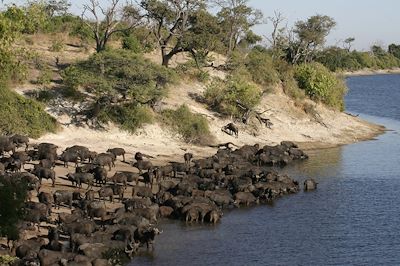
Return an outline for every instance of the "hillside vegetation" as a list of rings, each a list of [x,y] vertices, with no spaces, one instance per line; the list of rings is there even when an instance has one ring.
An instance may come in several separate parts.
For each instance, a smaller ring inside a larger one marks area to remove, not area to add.
[[[6,133],[15,133],[24,134],[36,138],[47,132],[55,132],[57,128],[57,124],[55,118],[54,118],[44,111],[44,106],[41,104],[31,99],[28,99],[14,92],[8,88],[0,85],[0,97],[1,101],[0,108],[0,128],[3,134]]]
[[[223,119],[229,119],[247,126],[253,114],[261,122],[269,119],[256,110],[280,86],[302,111],[310,109],[309,100],[323,104],[334,110],[343,111],[346,88],[342,78],[331,71],[355,70],[366,67],[371,68],[399,67],[400,47],[392,43],[387,50],[374,45],[369,52],[351,51],[352,38],[347,39],[344,47],[324,47],[325,39],[336,24],[332,17],[316,15],[302,21],[297,21],[290,32],[284,25],[281,13],[268,18],[275,28],[268,40],[269,45],[261,45],[263,38],[254,33],[252,29],[263,21],[263,14],[250,6],[246,0],[221,1],[218,10],[211,11],[211,1],[201,0],[174,1],[170,0],[143,0],[134,5],[117,0],[101,3],[91,0],[87,0],[82,8],[84,17],[68,13],[69,1],[51,1],[27,2],[19,6],[11,5],[0,12],[0,68],[2,75],[1,121],[0,130],[7,133],[26,133],[34,138],[57,129],[57,122],[44,111],[46,105],[53,114],[62,114],[71,117],[69,124],[87,125],[96,129],[103,129],[112,123],[129,132],[134,133],[147,124],[158,123],[177,133],[183,140],[192,143],[201,143],[210,138],[209,121],[183,102],[176,106],[176,110],[163,106],[163,102],[174,94],[178,87],[188,82],[200,83],[204,89],[198,94],[189,91],[188,95]],[[31,90],[21,90],[29,99],[16,94],[7,88],[28,86]],[[96,16],[101,11],[105,16]]]

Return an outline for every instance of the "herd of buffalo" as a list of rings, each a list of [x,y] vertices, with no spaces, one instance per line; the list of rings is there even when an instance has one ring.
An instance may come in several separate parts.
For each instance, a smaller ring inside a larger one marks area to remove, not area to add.
[[[75,145],[60,152],[55,144],[48,143],[30,144],[27,137],[19,135],[0,137],[0,174],[9,180],[25,180],[29,190],[24,209],[24,219],[18,226],[21,233],[31,230],[31,238],[23,237],[17,240],[10,239],[8,253],[19,257],[19,265],[109,265],[110,261],[101,257],[112,249],[122,251],[131,257],[142,247],[152,250],[155,237],[162,232],[155,226],[159,220],[165,218],[180,219],[188,223],[216,223],[220,221],[223,209],[269,202],[285,194],[295,193],[299,191],[299,183],[286,175],[280,175],[270,166],[283,166],[294,160],[307,159],[307,155],[292,142],[285,141],[278,145],[272,146],[246,145],[235,150],[229,149],[219,149],[212,157],[195,159],[192,153],[185,153],[181,162],[174,162],[161,166],[154,165],[151,156],[138,152],[134,155],[133,162],[126,161],[124,148],[112,148],[103,153],[91,152],[87,147]],[[110,175],[117,159],[121,160],[129,171],[117,171]],[[304,190],[314,190],[317,184],[313,179],[307,179],[304,183]],[[68,169],[68,173],[62,176],[56,173],[55,167]],[[46,235],[37,234],[38,229],[45,229]]]

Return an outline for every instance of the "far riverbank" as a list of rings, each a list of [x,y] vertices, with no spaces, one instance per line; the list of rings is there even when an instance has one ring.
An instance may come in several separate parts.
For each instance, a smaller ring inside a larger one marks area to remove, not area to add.
[[[345,76],[345,77],[360,76],[379,75],[385,75],[396,74],[400,74],[400,68],[394,68],[390,69],[365,69],[354,71],[347,71],[341,72],[339,73]]]

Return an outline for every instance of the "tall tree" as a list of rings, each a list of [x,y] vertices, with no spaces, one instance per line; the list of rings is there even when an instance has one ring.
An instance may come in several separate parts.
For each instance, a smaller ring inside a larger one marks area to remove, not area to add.
[[[261,23],[263,15],[262,15],[261,11],[254,9],[248,5],[248,0],[214,0],[215,3],[221,8],[217,15],[219,18],[221,26],[223,30],[223,38],[224,42],[227,47],[227,55],[230,56],[232,52],[236,49],[241,39],[245,37],[249,32],[254,25]]]
[[[317,50],[322,47],[325,42],[327,36],[336,24],[333,18],[323,15],[316,15],[312,16],[305,21],[300,21],[296,22],[294,28],[289,36],[289,40],[288,57],[289,61],[295,64],[299,62],[308,62],[312,60]]]
[[[90,0],[88,4],[84,4],[84,9],[82,14],[82,18],[86,25],[90,28],[93,37],[96,42],[96,51],[100,52],[104,50],[113,34],[117,32],[126,32],[131,30],[140,24],[141,20],[141,16],[139,10],[132,4],[121,5],[119,0],[111,0],[110,6],[106,7],[101,6],[98,0]]]
[[[181,44],[183,49],[191,54],[196,63],[199,68],[199,63],[206,63],[207,57],[211,51],[221,51],[223,46],[220,37],[221,28],[219,26],[217,18],[208,12],[204,9],[201,9],[189,17],[189,27],[188,31],[185,36],[182,40]]]
[[[145,17],[147,18],[153,33],[161,49],[162,65],[168,67],[171,58],[177,54],[187,50],[184,41],[192,25],[190,24],[194,21],[189,20],[198,11],[205,8],[205,0],[143,0],[140,5],[145,12]]]

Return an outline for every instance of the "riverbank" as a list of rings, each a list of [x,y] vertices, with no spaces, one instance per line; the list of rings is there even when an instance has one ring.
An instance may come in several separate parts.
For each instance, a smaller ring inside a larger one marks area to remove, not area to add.
[[[365,69],[354,71],[347,71],[340,73],[346,77],[359,76],[378,75],[385,75],[396,74],[400,74],[400,68],[394,68],[392,69],[376,69],[378,70],[372,69]]]
[[[201,84],[195,83],[181,85],[174,89],[174,94],[169,96],[163,103],[164,108],[175,108],[185,103],[193,112],[200,114],[207,118],[213,138],[207,146],[199,146],[186,143],[178,136],[161,125],[156,123],[146,126],[133,135],[110,124],[106,130],[94,130],[86,127],[64,126],[60,132],[46,135],[33,142],[47,142],[54,143],[62,149],[74,145],[83,145],[94,151],[101,152],[109,148],[120,147],[126,149],[129,159],[138,151],[151,155],[156,163],[180,160],[185,152],[191,152],[196,157],[206,157],[215,153],[217,148],[209,146],[230,142],[238,146],[258,144],[263,145],[276,145],[282,141],[289,140],[298,143],[302,149],[312,149],[327,148],[371,139],[383,133],[384,127],[367,122],[355,116],[330,109],[321,104],[314,103],[310,100],[306,100],[300,105],[284,93],[279,87],[273,92],[264,97],[257,110],[263,112],[263,116],[269,118],[273,125],[269,128],[259,123],[257,119],[253,119],[249,124],[245,125],[239,122],[235,122],[239,128],[239,138],[224,133],[221,128],[233,120],[222,118],[188,95],[195,93],[201,94],[204,88]],[[54,112],[49,111],[61,124],[69,124],[71,118],[65,115],[59,116]]]

